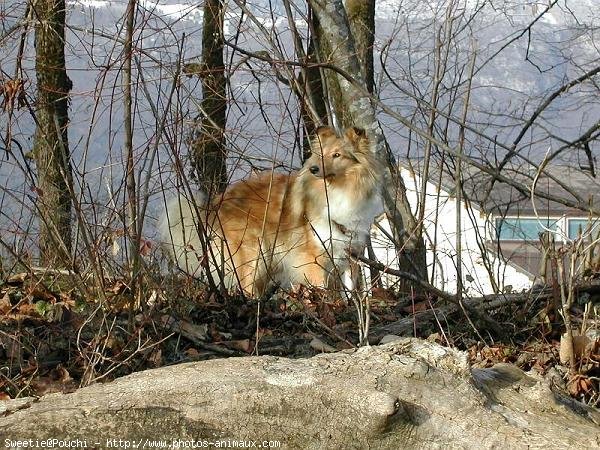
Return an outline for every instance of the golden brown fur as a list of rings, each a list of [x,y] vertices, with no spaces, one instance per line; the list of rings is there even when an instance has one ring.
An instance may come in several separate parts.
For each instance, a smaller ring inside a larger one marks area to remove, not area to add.
[[[166,241],[172,243],[171,248],[180,267],[190,273],[198,273],[203,267],[209,267],[215,283],[221,280],[228,289],[240,288],[249,295],[261,295],[273,282],[288,287],[295,284],[306,284],[324,287],[340,274],[345,287],[352,289],[352,278],[348,252],[362,250],[374,217],[382,210],[379,196],[381,168],[363,131],[350,128],[339,138],[331,128],[321,127],[312,142],[312,154],[299,172],[288,175],[267,173],[233,184],[224,194],[200,211],[202,224],[198,225],[198,211],[192,203],[180,196],[168,205],[166,217],[161,229]],[[209,239],[204,252],[197,230],[205,230]]]

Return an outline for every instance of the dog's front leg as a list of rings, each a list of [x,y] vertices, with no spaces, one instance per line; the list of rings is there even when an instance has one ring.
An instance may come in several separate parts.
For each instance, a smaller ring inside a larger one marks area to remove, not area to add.
[[[317,263],[310,263],[303,267],[303,273],[305,281],[309,286],[320,288],[325,288],[327,283],[326,278],[325,270]]]

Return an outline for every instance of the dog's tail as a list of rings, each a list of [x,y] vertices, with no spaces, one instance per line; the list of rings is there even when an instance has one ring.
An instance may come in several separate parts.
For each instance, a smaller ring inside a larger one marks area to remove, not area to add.
[[[179,191],[176,196],[167,201],[165,209],[159,223],[159,229],[161,244],[179,267],[191,275],[196,275],[200,274],[203,251],[200,236],[201,231],[204,227],[201,221],[205,215],[207,199],[206,195],[200,191],[190,195]]]

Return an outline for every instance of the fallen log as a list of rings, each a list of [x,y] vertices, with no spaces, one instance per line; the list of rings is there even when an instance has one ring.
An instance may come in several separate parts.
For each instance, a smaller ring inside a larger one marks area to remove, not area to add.
[[[120,448],[155,445],[161,441],[172,448],[220,442],[243,442],[247,446],[277,446],[302,449],[333,448],[369,448],[388,449],[411,448],[598,448],[600,444],[600,414],[595,410],[564,397],[536,374],[526,374],[514,366],[500,365],[490,369],[469,369],[465,353],[417,339],[405,338],[389,344],[295,360],[268,356],[220,359],[176,365],[137,373],[105,384],[96,384],[69,394],[50,394],[39,399],[23,399],[0,402],[0,440],[5,446],[15,448],[27,438],[38,444],[46,439],[83,444],[96,448],[115,447],[120,439]]]

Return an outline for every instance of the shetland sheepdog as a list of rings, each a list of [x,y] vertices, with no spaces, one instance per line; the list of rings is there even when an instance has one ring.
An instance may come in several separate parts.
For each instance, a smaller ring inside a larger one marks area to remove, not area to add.
[[[342,286],[347,290],[355,289],[356,265],[350,260],[350,252],[363,252],[373,219],[382,212],[381,188],[382,166],[375,154],[364,131],[357,128],[349,128],[339,137],[331,127],[320,127],[311,141],[311,155],[298,172],[289,174],[265,173],[234,184],[207,205],[203,198],[192,200],[180,195],[169,202],[160,228],[163,241],[167,243],[178,266],[192,275],[208,270],[214,282],[230,290],[241,289],[246,295],[259,296],[276,284],[286,288],[301,284],[320,287]]]

